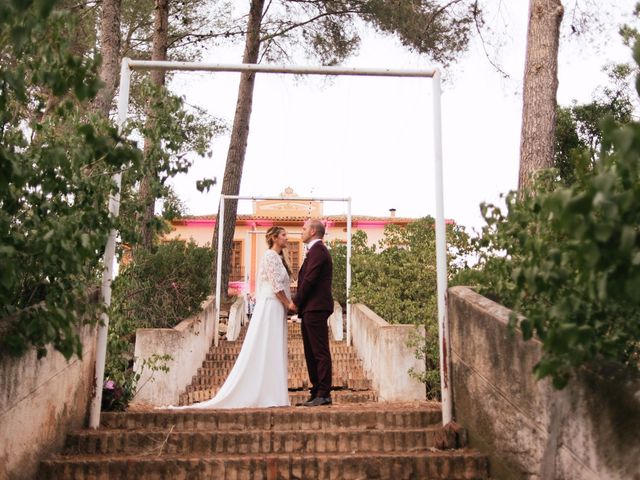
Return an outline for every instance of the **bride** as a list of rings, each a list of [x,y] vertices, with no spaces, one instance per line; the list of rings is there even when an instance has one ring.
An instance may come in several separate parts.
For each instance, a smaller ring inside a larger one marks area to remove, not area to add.
[[[283,227],[273,226],[266,232],[266,240],[269,247],[261,260],[259,268],[255,307],[242,348],[234,366],[226,380],[216,395],[212,399],[188,406],[171,408],[188,408],[209,409],[289,406],[288,379],[287,324],[287,308],[291,301],[290,284],[290,269],[282,250],[287,247],[287,232]]]

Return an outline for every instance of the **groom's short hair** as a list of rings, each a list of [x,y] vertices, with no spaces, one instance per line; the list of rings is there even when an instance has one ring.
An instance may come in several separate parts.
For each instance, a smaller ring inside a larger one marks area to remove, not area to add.
[[[309,227],[314,229],[316,233],[315,235],[316,237],[321,239],[324,237],[325,233],[325,227],[323,223],[318,219],[310,219],[309,222]]]

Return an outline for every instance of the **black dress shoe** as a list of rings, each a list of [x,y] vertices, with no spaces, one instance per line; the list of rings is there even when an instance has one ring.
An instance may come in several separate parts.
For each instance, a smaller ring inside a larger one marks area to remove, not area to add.
[[[305,406],[309,407],[313,407],[327,405],[331,405],[332,401],[331,397],[316,397],[316,398],[310,401],[305,403]]]
[[[296,406],[308,406],[309,403],[313,401],[316,397],[315,395],[311,395],[307,400],[302,402],[296,403]]]

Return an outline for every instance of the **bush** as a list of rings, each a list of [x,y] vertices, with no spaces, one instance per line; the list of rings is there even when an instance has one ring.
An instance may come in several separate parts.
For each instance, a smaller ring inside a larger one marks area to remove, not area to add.
[[[121,362],[115,361],[107,362],[107,375],[103,385],[103,391],[101,407],[103,411],[124,411],[136,394],[146,384],[138,385],[138,383],[144,370],[148,369],[153,372],[162,371],[167,373],[170,369],[166,366],[166,362],[174,358],[169,355],[153,355],[147,359],[144,359],[141,366],[141,370],[138,374],[133,372],[132,365],[128,361],[126,367],[122,367]],[[154,381],[153,375],[151,375],[147,381]],[[122,356],[119,360],[123,360]]]
[[[138,387],[139,376],[133,373],[135,334],[137,328],[172,328],[184,319],[200,311],[200,305],[210,293],[213,256],[212,250],[208,246],[199,247],[194,243],[175,240],[159,245],[154,251],[142,250],[136,251],[132,261],[124,267],[113,283],[112,313],[109,327],[107,361],[105,373],[109,388],[105,389],[107,408],[123,409],[133,397]],[[148,359],[142,359],[142,368],[148,368],[153,371],[164,370],[167,356],[154,356]]]
[[[113,284],[113,317],[133,319],[138,328],[172,328],[184,319],[200,310],[200,305],[211,293],[213,253],[210,247],[198,247],[195,243],[173,240],[162,244],[153,250],[140,249],[134,251],[133,260],[123,268]]]
[[[346,266],[347,244],[339,240],[335,240],[328,243],[328,247],[331,253],[333,264],[332,291],[333,298],[345,308],[347,299],[346,292]],[[352,261],[354,256],[361,256],[365,254],[370,250],[367,246],[367,236],[365,232],[357,230],[352,235]],[[352,267],[352,285],[354,281],[353,278],[354,272]]]
[[[385,226],[384,238],[376,245],[367,248],[365,232],[356,232],[353,237],[351,301],[365,304],[391,324],[413,324],[417,327],[409,346],[415,349],[416,357],[425,360],[425,373],[412,373],[425,384],[428,398],[436,398],[440,392],[437,305],[435,236],[435,222],[433,218],[427,217],[411,223],[404,227],[389,225]],[[447,225],[447,234],[449,257],[449,275],[454,276],[466,264],[458,262],[469,250],[469,239],[463,228],[455,225]],[[344,283],[344,273],[346,266],[346,247],[338,245],[331,250],[334,262],[334,293],[340,293],[338,282]]]
[[[88,112],[88,104],[99,88],[98,59],[74,54],[70,31],[77,16],[72,13],[53,10],[58,1],[45,0],[38,2],[0,2],[0,15],[0,180],[0,350],[18,356],[35,346],[39,357],[46,355],[46,346],[50,344],[67,358],[83,353],[76,327],[84,322],[97,322],[96,302],[87,302],[87,289],[97,284],[102,268],[101,259],[109,232],[115,226],[108,214],[108,199],[113,190],[112,174],[123,169],[136,170],[141,153],[119,137],[114,126]]]
[[[532,192],[519,195],[513,192],[508,195],[506,215],[494,205],[483,206],[483,214],[487,222],[477,246],[481,256],[481,293],[489,293],[513,309],[512,325],[520,325],[524,338],[529,339],[535,334],[543,343],[543,355],[534,372],[538,378],[550,376],[556,388],[564,388],[575,369],[587,364],[607,359],[637,367],[640,348],[640,243],[638,228],[640,221],[640,122],[618,125],[610,116],[602,120],[602,152],[592,172],[586,172],[570,187],[559,186],[554,171],[543,173]],[[636,46],[635,53],[636,61],[640,61],[640,48]]]

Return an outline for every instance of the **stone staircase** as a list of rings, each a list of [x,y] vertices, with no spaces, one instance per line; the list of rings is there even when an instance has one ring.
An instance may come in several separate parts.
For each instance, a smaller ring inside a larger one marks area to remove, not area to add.
[[[233,342],[222,340],[217,347],[212,346],[197,374],[193,377],[192,382],[180,396],[179,405],[188,405],[212,398],[217,392],[230,372],[239,353],[247,328],[243,328],[237,340]],[[332,383],[333,387],[332,396],[334,403],[355,403],[376,401],[377,397],[363,371],[361,363],[353,347],[347,347],[345,342],[330,340],[333,368]],[[308,399],[308,378],[302,342],[300,323],[290,321],[288,326],[289,376],[288,382],[290,394],[290,400],[292,405]]]
[[[350,480],[363,479],[442,479],[455,480],[488,479],[487,457],[467,447],[465,430],[455,425],[442,426],[440,405],[435,402],[379,403],[353,351],[343,343],[331,342],[334,359],[334,405],[314,408],[296,407],[227,410],[135,411],[102,414],[101,429],[76,431],[67,436],[64,451],[41,463],[38,478],[50,480],[186,479],[254,480],[305,479]],[[198,373],[180,399],[183,405],[210,398],[218,389],[231,368],[244,336],[244,331],[237,342],[223,342],[211,350]],[[308,396],[299,325],[289,324],[290,371],[289,382],[292,405]]]

